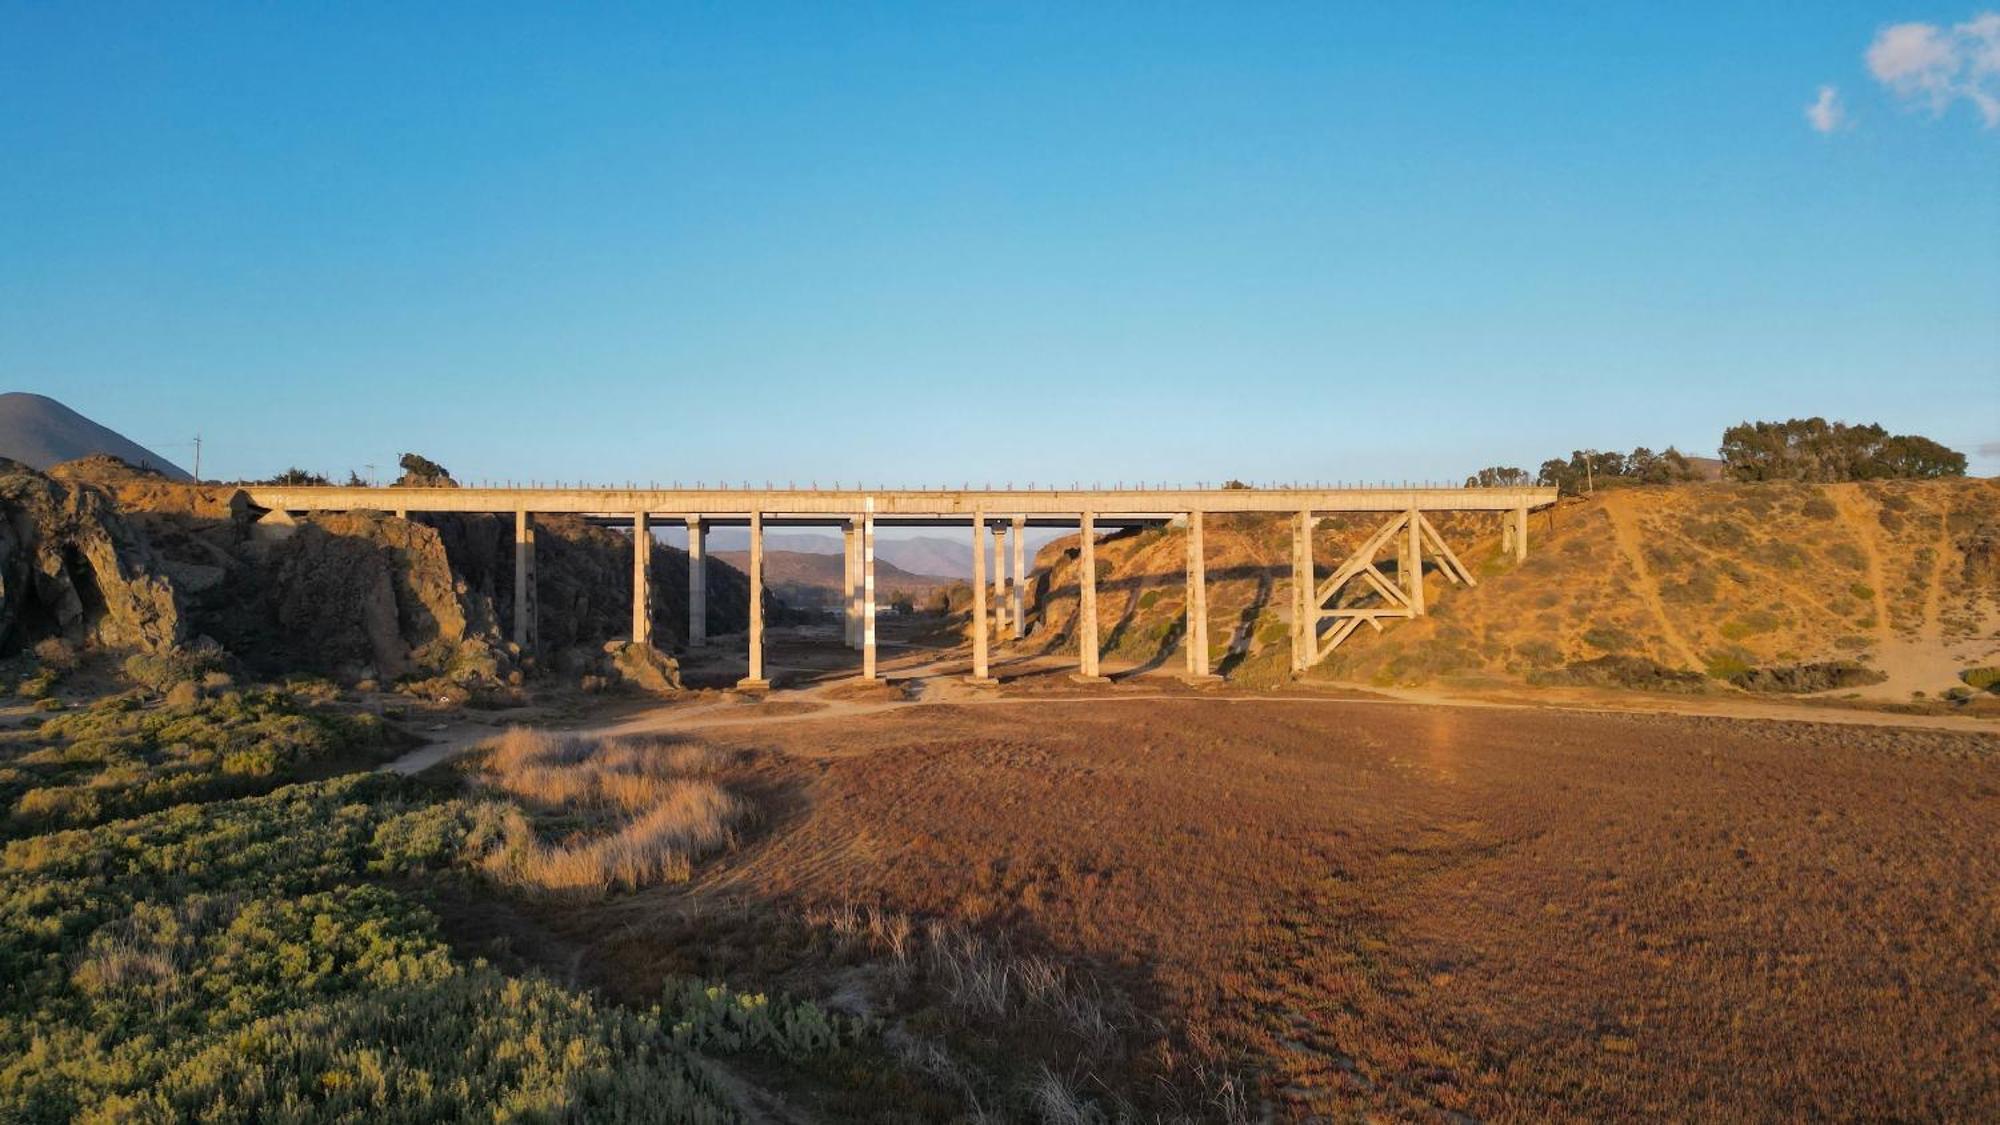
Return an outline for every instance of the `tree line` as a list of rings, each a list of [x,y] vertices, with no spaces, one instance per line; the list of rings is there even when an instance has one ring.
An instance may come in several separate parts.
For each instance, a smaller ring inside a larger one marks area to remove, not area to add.
[[[1781,480],[1820,483],[1889,479],[1922,479],[1965,476],[1966,455],[1921,435],[1894,435],[1878,424],[1851,425],[1815,417],[1777,422],[1745,422],[1725,429],[1719,449],[1722,478],[1741,481]],[[1695,463],[1671,445],[1659,453],[1641,445],[1628,453],[1575,450],[1568,457],[1545,460],[1535,474],[1514,466],[1489,466],[1466,478],[1466,487],[1553,486],[1566,495],[1584,494],[1597,488],[1644,484],[1670,484],[1701,479],[1703,474]]]

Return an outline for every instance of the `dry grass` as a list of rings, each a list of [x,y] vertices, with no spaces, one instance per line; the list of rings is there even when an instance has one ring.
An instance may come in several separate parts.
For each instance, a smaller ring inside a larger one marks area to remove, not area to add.
[[[1166,1117],[1578,1119],[1991,1118],[2000,1102],[2000,1046],[1991,1021],[1995,860],[1983,843],[2000,832],[2000,764],[1992,737],[1713,720],[1383,707],[1107,703],[1037,722],[1030,711],[942,710],[920,726],[866,719],[836,730],[760,729],[756,746],[806,739],[817,753],[868,747],[811,763],[812,814],[745,857],[730,877],[775,899],[892,903],[888,911],[832,909],[814,921],[853,933],[943,995],[935,1019],[1032,1028],[1050,1044],[1048,1100],[982,1091],[982,1102],[1060,1115],[1058,1092],[1098,1098],[1099,1082]],[[1042,982],[1040,960],[1131,1000],[1137,1009],[1108,1008],[1116,1047],[1093,1059],[1088,1004],[1064,1013],[1066,989]],[[1252,1073],[1247,1092],[1212,1076]],[[632,964],[659,956],[634,937]]]
[[[687,880],[697,860],[733,845],[736,827],[748,817],[749,806],[712,779],[730,760],[714,748],[635,738],[600,740],[513,727],[495,743],[483,766],[486,782],[567,831],[560,840],[548,841],[527,812],[512,811],[500,829],[505,845],[487,857],[487,870],[511,881],[551,891],[617,890]]]
[[[1975,479],[1815,486],[1718,484],[1618,490],[1532,519],[1530,560],[1518,565],[1501,552],[1497,516],[1466,513],[1440,515],[1434,522],[1481,584],[1468,590],[1427,571],[1431,618],[1392,624],[1381,636],[1365,631],[1344,646],[1325,671],[1344,679],[1410,684],[1466,672],[1521,674],[1612,654],[1650,659],[1666,667],[1725,675],[1742,668],[1860,659],[1881,660],[1895,641],[1972,645],[2000,622],[2000,590],[1986,561],[2000,525],[2000,482]],[[1217,516],[1207,530],[1211,657],[1228,672],[1239,658],[1288,648],[1289,530],[1281,516]],[[1098,547],[1100,639],[1106,652],[1177,666],[1185,564],[1185,539],[1172,529],[1106,539]],[[1071,536],[1045,546],[1035,561],[1046,586],[1029,616],[1044,622],[1029,646],[1074,652],[1077,568]],[[1328,516],[1315,534],[1315,559],[1323,577],[1381,522],[1377,517]],[[1948,673],[1931,691],[1952,687]]]

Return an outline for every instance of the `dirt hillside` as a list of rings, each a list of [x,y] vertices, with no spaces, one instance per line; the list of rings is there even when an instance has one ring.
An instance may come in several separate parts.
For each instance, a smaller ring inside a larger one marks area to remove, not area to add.
[[[1704,484],[1616,490],[1533,517],[1527,563],[1503,557],[1497,517],[1465,515],[1438,519],[1439,529],[1479,580],[1476,588],[1455,587],[1432,565],[1425,571],[1432,616],[1357,634],[1313,674],[1343,679],[1410,685],[1457,673],[1541,678],[1605,658],[1767,689],[1834,688],[1898,700],[1953,688],[1963,668],[2000,662],[2000,480],[1834,484]],[[1212,657],[1227,671],[1282,676],[1288,652],[1291,587],[1288,526],[1281,518],[1210,517],[1207,536]],[[1161,665],[1180,660],[1186,542],[1177,528],[1116,536],[1100,543],[1100,637],[1107,653]],[[1022,643],[1038,650],[1074,650],[1076,539],[1053,542],[1038,556],[1030,634]],[[1326,521],[1315,538],[1315,560],[1322,578],[1377,524],[1375,520],[1343,516]],[[1822,666],[1860,666],[1843,680]],[[1386,551],[1380,568],[1393,578],[1393,559]]]

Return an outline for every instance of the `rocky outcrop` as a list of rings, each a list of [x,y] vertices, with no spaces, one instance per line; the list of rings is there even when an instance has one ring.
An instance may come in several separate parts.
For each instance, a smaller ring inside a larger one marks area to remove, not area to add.
[[[158,554],[156,573],[171,577],[190,635],[210,636],[251,669],[267,675],[309,670],[351,681],[402,682],[429,690],[441,681],[467,686],[514,679],[516,671],[549,668],[570,675],[560,654],[582,652],[582,674],[610,684],[628,680],[651,690],[673,690],[679,673],[670,660],[637,658],[623,670],[604,648],[630,635],[631,545],[627,535],[569,516],[538,516],[536,573],[542,658],[524,661],[506,641],[513,635],[513,519],[486,515],[423,515],[403,520],[381,512],[291,515],[254,509],[238,488],[178,484],[105,457],[60,465],[51,473],[117,499],[127,522]],[[656,643],[668,649],[685,638],[688,570],[686,553],[661,546],[654,553],[652,580]],[[748,580],[736,569],[712,561],[708,573],[709,633],[719,636],[745,627]],[[767,619],[782,620],[783,607],[770,600]],[[384,489],[383,507],[392,507],[396,493]]]
[[[158,651],[174,647],[185,639],[185,625],[175,587],[144,538],[125,521],[104,495],[87,485],[60,483],[13,461],[0,461],[0,628],[0,648],[13,650],[49,636],[141,651]]]
[[[391,680],[418,674],[487,679],[504,673],[499,630],[487,601],[472,597],[453,571],[438,532],[421,524],[376,513],[354,512],[300,519],[292,533],[264,547],[273,623],[281,636],[310,641],[310,649],[298,655],[322,669],[355,678]]]

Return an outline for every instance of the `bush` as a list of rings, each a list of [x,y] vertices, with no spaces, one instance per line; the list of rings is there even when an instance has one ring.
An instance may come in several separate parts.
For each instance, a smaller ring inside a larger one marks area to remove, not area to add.
[[[162,695],[179,683],[199,681],[208,674],[221,668],[221,655],[217,650],[183,648],[157,653],[134,654],[126,659],[122,668],[129,681]]]
[[[1886,674],[1849,662],[1836,661],[1753,668],[1740,671],[1728,677],[1731,683],[1747,691],[1776,693],[1801,694],[1869,685],[1886,681]]]
[[[666,1009],[623,1010],[540,979],[519,979],[452,957],[431,914],[399,891],[363,881],[367,874],[406,882],[477,852],[484,811],[406,779],[366,774],[281,789],[266,796],[181,807],[102,827],[12,841],[0,851],[0,1120],[625,1120],[726,1121],[735,1116],[695,1052],[707,1047],[763,1051],[793,1060],[835,1051],[863,1030],[813,1008],[718,990],[704,1013],[683,990]],[[715,1004],[741,1009],[743,1015],[713,1014]]]
[[[1607,655],[1590,660],[1571,663],[1561,669],[1532,672],[1528,682],[1541,685],[1607,687],[1670,693],[1700,693],[1706,688],[1702,674],[1668,667],[1648,658],[1623,655]]]
[[[2000,693],[2000,667],[1986,666],[1966,670],[1960,673],[1961,680],[1969,687],[1974,690]]]
[[[40,746],[13,762],[15,782],[0,782],[0,800],[12,805],[11,831],[84,826],[110,816],[128,816],[185,801],[244,795],[262,791],[344,756],[356,755],[372,763],[391,751],[387,730],[376,716],[303,708],[284,691],[226,695],[189,705],[142,708],[128,698],[113,698],[45,722],[37,735]]]

